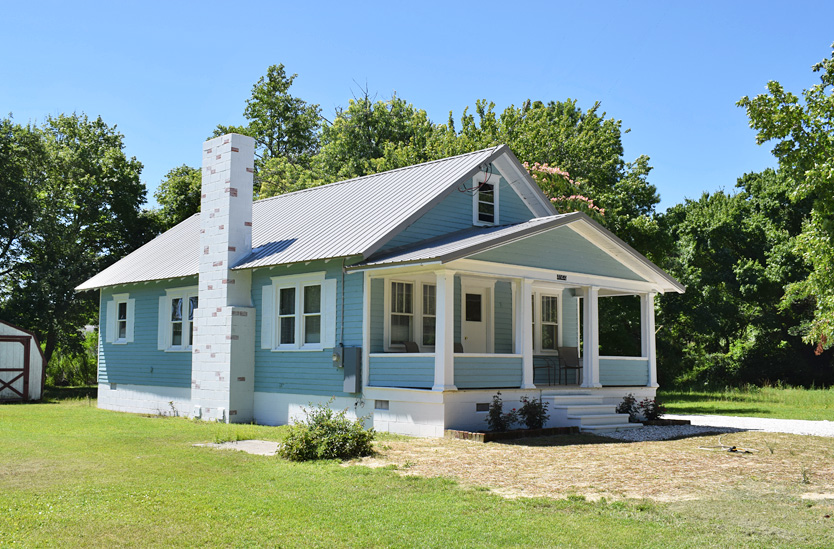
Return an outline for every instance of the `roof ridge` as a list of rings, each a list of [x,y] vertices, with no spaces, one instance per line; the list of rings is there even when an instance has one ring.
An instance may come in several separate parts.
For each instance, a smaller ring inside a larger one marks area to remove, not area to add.
[[[254,203],[258,203],[276,199],[292,195],[308,192],[327,187],[332,187],[397,172],[421,167],[436,163],[443,162],[488,151],[494,151],[505,145],[500,144],[494,146],[448,157],[428,161],[418,164],[411,165],[375,173],[338,181],[285,193],[254,201]]]

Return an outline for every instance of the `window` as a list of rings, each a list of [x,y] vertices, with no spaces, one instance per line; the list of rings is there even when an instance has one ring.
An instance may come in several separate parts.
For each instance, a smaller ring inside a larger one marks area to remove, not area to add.
[[[497,183],[499,178],[496,174],[491,176],[485,173],[479,173],[474,176],[473,184],[478,188],[473,197],[473,222],[475,225],[488,226],[499,224],[499,187]]]
[[[166,295],[160,298],[159,338],[158,349],[169,351],[190,351],[193,345],[194,337],[194,326],[195,314],[198,304],[197,287],[186,287],[166,290]]]
[[[271,278],[274,284],[263,287],[261,326],[261,348],[276,350],[318,350],[335,347],[335,321],[336,279],[325,279],[325,272]]]
[[[559,299],[557,295],[546,294],[537,292],[532,295],[533,303],[533,330],[534,352],[545,353],[556,352],[559,345]]]
[[[422,345],[432,347],[435,345],[436,323],[436,285],[423,284],[423,297],[422,320]]]
[[[436,285],[425,282],[419,278],[409,281],[395,280],[386,281],[386,331],[385,350],[400,351],[406,350],[406,342],[418,344],[421,351],[432,350],[436,341]]]
[[[128,293],[123,294],[114,294],[111,301],[107,302],[105,314],[106,316],[106,323],[105,332],[107,342],[115,344],[125,344],[133,341],[135,300],[130,298]]]
[[[413,332],[413,283],[391,282],[391,288],[390,343],[393,345],[401,345],[408,341],[414,341]]]

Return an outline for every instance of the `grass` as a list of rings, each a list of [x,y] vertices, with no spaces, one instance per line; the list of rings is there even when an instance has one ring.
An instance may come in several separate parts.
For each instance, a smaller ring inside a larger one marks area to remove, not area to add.
[[[834,388],[824,389],[810,389],[787,387],[767,387],[745,386],[740,388],[726,388],[720,391],[679,391],[662,389],[658,391],[658,397],[666,407],[669,414],[700,414],[733,415],[772,418],[814,420],[834,420]]]
[[[488,444],[382,436],[379,457],[359,463],[292,463],[281,459],[192,446],[196,443],[253,438],[281,441],[286,429],[249,425],[221,425],[171,417],[149,417],[98,410],[86,396],[42,404],[0,406],[0,544],[31,546],[387,546],[564,546],[597,547],[738,545],[834,545],[834,523],[823,515],[834,514],[834,499],[802,500],[802,493],[828,491],[834,440],[799,437],[773,440],[774,453],[760,452],[747,461],[703,451],[682,446],[683,441],[650,445],[620,443],[588,436],[540,440],[535,444]],[[630,476],[623,464],[649,471],[648,485],[670,475],[642,465],[661,455],[677,464],[702,454],[713,460],[708,467],[741,467],[759,458],[796,468],[795,478],[768,479],[771,469],[752,467],[759,480],[747,475],[724,491],[705,490],[702,499],[664,502],[656,498],[598,497],[611,479]],[[462,460],[480,465],[480,471],[501,470],[501,477],[517,481],[514,490],[502,490],[483,472],[481,479],[461,476],[449,468]],[[545,477],[560,471],[571,477],[587,476],[585,484],[557,481],[565,494],[540,495]],[[806,439],[816,441],[811,446],[794,442]],[[392,466],[369,467],[376,460]]]

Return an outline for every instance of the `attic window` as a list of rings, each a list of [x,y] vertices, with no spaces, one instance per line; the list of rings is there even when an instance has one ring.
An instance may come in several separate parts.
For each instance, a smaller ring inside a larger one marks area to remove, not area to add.
[[[473,224],[480,226],[490,226],[499,224],[498,205],[499,198],[498,193],[499,188],[497,184],[498,177],[495,175],[490,176],[485,173],[475,174],[473,183],[477,189],[473,196]]]

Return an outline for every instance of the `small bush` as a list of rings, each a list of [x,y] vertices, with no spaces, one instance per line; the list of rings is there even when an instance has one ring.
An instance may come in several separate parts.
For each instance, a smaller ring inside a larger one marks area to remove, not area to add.
[[[622,402],[616,408],[616,413],[625,413],[629,414],[629,421],[633,423],[639,422],[645,420],[653,420],[660,419],[666,410],[662,403],[658,399],[645,398],[638,403],[633,394],[629,394],[624,397]]]
[[[514,409],[507,413],[503,413],[503,404],[500,391],[497,394],[493,396],[493,400],[489,408],[488,415],[486,419],[490,431],[504,432],[509,430],[518,420],[518,412]]]
[[[550,403],[545,403],[538,399],[530,399],[526,396],[521,398],[522,405],[518,411],[518,415],[522,422],[530,429],[541,429],[549,418],[549,414],[547,414],[547,409]]]
[[[279,455],[293,461],[304,461],[322,459],[335,459],[346,460],[373,454],[372,443],[376,434],[373,429],[364,429],[361,419],[351,420],[346,415],[348,410],[334,411],[328,406],[334,401],[332,399],[326,403],[314,406],[310,409],[302,408],[306,416],[304,420],[291,425],[287,436],[278,451]]]

